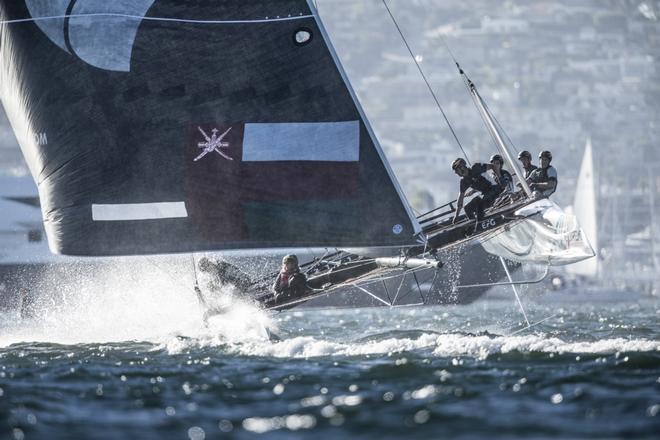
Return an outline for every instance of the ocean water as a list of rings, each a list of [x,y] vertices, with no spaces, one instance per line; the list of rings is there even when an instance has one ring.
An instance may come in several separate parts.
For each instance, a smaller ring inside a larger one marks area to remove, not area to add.
[[[90,293],[65,296],[63,301],[42,304],[33,318],[22,318],[12,311],[0,315],[0,438],[15,439],[210,439],[219,438],[318,439],[461,438],[496,439],[529,438],[657,438],[660,430],[660,306],[657,299],[621,296],[616,300],[601,300],[597,294],[578,300],[555,293],[535,298],[522,296],[529,319],[537,324],[527,330],[514,298],[487,299],[468,306],[316,310],[302,309],[271,315],[247,304],[236,304],[226,315],[214,317],[204,326],[194,296],[182,291],[152,288],[133,291],[127,288],[100,295]],[[279,335],[280,340],[269,340],[264,327]]]

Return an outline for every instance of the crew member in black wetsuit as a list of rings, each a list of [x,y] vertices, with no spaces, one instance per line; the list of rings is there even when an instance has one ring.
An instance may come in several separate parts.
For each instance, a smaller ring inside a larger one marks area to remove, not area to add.
[[[297,255],[288,255],[283,258],[281,271],[278,275],[272,288],[275,293],[275,297],[276,303],[281,304],[301,297],[306,293],[308,289],[305,275],[300,272]]]
[[[532,164],[532,157],[530,151],[524,150],[519,153],[518,158],[523,165],[524,173],[524,179],[528,179],[530,175],[537,167]]]
[[[511,174],[506,170],[502,168],[504,164],[504,160],[501,155],[497,154],[490,157],[490,162],[493,167],[493,172],[496,181],[499,185],[501,189],[500,194],[505,193],[509,193],[513,192],[514,188],[513,183],[513,178]]]
[[[461,177],[459,195],[457,201],[456,213],[451,223],[456,222],[463,206],[463,202],[467,191],[471,188],[481,193],[481,196],[477,196],[465,206],[465,212],[468,218],[479,220],[483,218],[484,210],[491,206],[500,194],[500,186],[491,182],[484,174],[493,169],[492,164],[485,164],[477,163],[473,164],[471,168],[468,168],[464,159],[458,158],[452,164],[452,168],[457,175]]]
[[[216,291],[220,290],[223,285],[232,285],[237,288],[240,292],[244,293],[248,291],[254,284],[247,274],[243,273],[238,267],[221,259],[202,257],[199,262],[198,266],[200,271],[209,275],[209,281],[208,286],[209,290]]]
[[[198,265],[200,272],[206,274],[205,291],[217,294],[222,291],[227,287],[234,287],[223,294],[230,294],[234,298],[239,298],[246,299],[250,298],[251,289],[254,288],[254,283],[247,274],[243,273],[238,267],[228,262],[221,259],[202,257]],[[203,320],[206,326],[210,317],[224,314],[230,307],[227,305],[218,305],[214,300],[208,301],[196,280],[194,288],[199,304],[203,311]]]

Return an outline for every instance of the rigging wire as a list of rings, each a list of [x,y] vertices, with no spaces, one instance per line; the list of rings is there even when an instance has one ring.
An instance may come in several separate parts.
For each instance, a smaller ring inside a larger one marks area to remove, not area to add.
[[[489,129],[485,116],[479,111],[476,99],[477,99],[476,94],[481,99],[479,94],[471,80],[465,74],[459,66],[459,71],[460,71],[473,103],[477,109],[477,113],[478,113],[482,121],[486,127],[489,134],[497,150],[501,154],[505,154],[499,147],[495,134]]]
[[[528,328],[530,326],[530,322],[528,318],[524,307],[520,299],[517,287],[513,284],[513,280],[505,260],[501,255],[499,259],[504,270],[510,283],[511,283],[511,287],[524,318]]]
[[[450,130],[455,140],[462,152],[468,164],[472,165],[452,125],[449,121],[437,97],[423,71],[412,50],[396,20],[385,0],[381,0],[386,9],[412,58],[434,100]]]
[[[440,38],[444,45],[457,68],[465,86],[479,115],[487,130],[497,150],[501,154],[505,154],[500,148],[495,135],[488,126],[485,116],[479,111],[479,107],[476,100],[477,96],[480,99],[489,115],[494,118],[482,97],[480,95],[475,85],[467,75],[458,62],[446,40],[440,34]],[[497,123],[496,121],[497,129],[502,129],[498,121]],[[505,132],[505,136],[510,140]]]
[[[195,286],[197,287],[199,286],[198,282],[198,278],[196,268],[195,258],[194,257],[194,253],[191,253],[190,255],[191,257],[191,261],[193,269],[194,278],[195,282]]]
[[[476,107],[477,107],[474,96],[472,93],[473,86],[476,94],[479,94],[473,82],[471,81],[458,62],[445,38],[441,35],[438,35],[456,66],[461,76],[463,77],[464,83]],[[503,134],[507,141],[517,153],[519,151],[504,129],[500,123],[491,111],[484,99],[480,97],[481,101],[494,122],[499,132]],[[491,136],[499,152],[500,149],[492,133]],[[486,123],[483,115],[479,112],[483,122]]]
[[[182,280],[175,279],[172,274],[163,268],[157,263],[147,256],[144,260],[160,271],[168,278],[169,278],[172,284],[180,287],[186,290],[192,290],[194,293],[194,289],[190,289],[189,285],[184,283]]]
[[[504,135],[506,139],[508,144],[518,153],[519,151],[515,144],[513,142],[509,137],[507,133],[504,129],[503,127],[495,116],[490,110],[486,102],[482,99],[484,106],[492,118],[495,123],[498,130],[498,131]]]
[[[486,111],[494,123],[496,129],[499,133],[504,135],[508,144],[512,146],[517,153],[518,151],[513,142],[508,135],[493,113],[490,109],[487,103],[480,94],[476,88],[473,82],[468,78],[466,74],[462,73],[462,74],[466,79],[466,84],[470,92],[474,89],[474,94],[470,93],[473,99],[473,102],[478,109],[476,101],[475,95],[478,97]],[[495,138],[494,133],[491,133],[491,137],[492,137],[497,149],[503,154]],[[485,117],[479,112],[481,116],[482,120],[487,126]]]
[[[477,97],[481,100],[486,110],[490,115],[490,111],[486,106],[486,104],[480,94],[473,82],[463,73],[464,78],[468,81],[466,83],[468,87],[472,98],[472,102],[477,110],[481,119],[485,126],[495,147],[500,154],[504,155],[504,151],[500,147],[494,132],[490,128],[487,121],[485,116],[479,111],[479,107],[477,104]]]
[[[191,254],[191,258],[193,266],[194,277],[195,283],[193,288],[191,290],[188,284],[184,284],[183,280],[175,279],[171,273],[163,268],[157,263],[150,258],[146,256],[145,261],[146,261],[158,270],[162,272],[165,276],[169,278],[173,285],[178,286],[182,288],[187,291],[194,293],[202,310],[208,310],[209,306],[200,289],[198,285],[198,280],[195,262],[194,258],[194,254]]]
[[[514,336],[524,331],[528,330],[541,324],[542,323],[547,321],[559,315],[560,314],[559,312],[552,315],[538,321],[532,323],[518,330],[508,334],[508,336]]]

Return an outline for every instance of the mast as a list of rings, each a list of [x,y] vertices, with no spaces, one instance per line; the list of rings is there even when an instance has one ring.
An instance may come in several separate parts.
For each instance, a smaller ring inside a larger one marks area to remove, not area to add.
[[[503,140],[492,118],[476,88],[473,82],[467,78],[461,70],[462,75],[464,75],[468,83],[470,92],[477,107],[489,131],[497,143],[499,148],[505,155],[514,170],[523,189],[528,197],[531,197],[532,192],[527,182],[524,178],[524,174],[520,166],[508,146]]]

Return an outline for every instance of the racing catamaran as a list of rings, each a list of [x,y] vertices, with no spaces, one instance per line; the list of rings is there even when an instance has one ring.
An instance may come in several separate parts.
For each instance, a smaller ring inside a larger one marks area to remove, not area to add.
[[[0,97],[39,191],[43,220],[52,253],[82,256],[142,255],[167,253],[312,248],[320,255],[305,266],[309,288],[304,296],[279,303],[266,289],[272,280],[254,282],[255,298],[268,309],[284,309],[348,287],[373,296],[369,287],[386,279],[401,279],[395,295],[384,302],[396,306],[406,279],[422,271],[440,272],[442,264],[438,251],[477,240],[491,253],[515,261],[562,265],[594,255],[577,223],[548,200],[533,200],[524,179],[520,181],[524,192],[488,211],[477,226],[468,218],[452,224],[454,201],[421,216],[414,216],[344,71],[312,0],[202,2],[193,4],[154,0],[123,2],[88,1],[4,0],[0,2]],[[474,85],[461,71],[489,132],[518,175],[522,175],[499,127]]]

